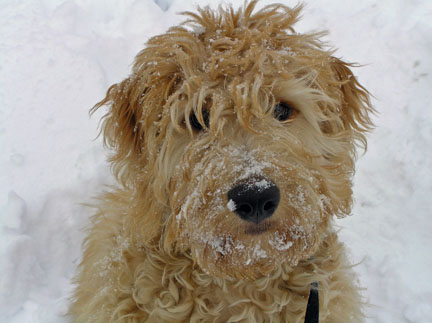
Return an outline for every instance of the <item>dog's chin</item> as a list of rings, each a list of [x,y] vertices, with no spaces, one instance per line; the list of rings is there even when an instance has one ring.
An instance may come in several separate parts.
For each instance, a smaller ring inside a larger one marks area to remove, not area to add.
[[[251,280],[258,279],[262,277],[267,276],[273,272],[282,265],[282,263],[270,261],[261,261],[252,263],[247,265],[234,262],[228,262],[222,263],[214,259],[207,259],[206,263],[197,262],[203,272],[214,278],[221,279],[230,279]]]
[[[285,264],[292,266],[297,264],[304,254],[304,250],[298,252],[304,248],[298,245],[302,242],[298,240],[291,241],[291,237],[283,236],[277,229],[277,224],[270,221],[263,221],[262,223],[256,224],[248,224],[243,226],[243,231],[235,236],[216,237],[215,240],[205,243],[196,243],[192,248],[192,255],[200,268],[207,274],[215,278],[226,278],[247,280],[256,279],[270,274],[282,265]]]

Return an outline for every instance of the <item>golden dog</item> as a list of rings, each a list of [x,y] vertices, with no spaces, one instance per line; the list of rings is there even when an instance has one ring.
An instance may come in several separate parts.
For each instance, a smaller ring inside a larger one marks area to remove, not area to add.
[[[185,23],[149,40],[146,47],[138,54],[130,77],[110,87],[106,96],[94,109],[108,104],[109,110],[103,119],[104,142],[112,150],[111,163],[119,185],[103,196],[87,239],[70,314],[79,322],[304,322],[310,285],[317,282],[319,287],[320,322],[363,322],[359,287],[333,227],[332,216],[341,217],[349,214],[352,206],[352,180],[357,147],[366,148],[365,133],[372,128],[369,95],[352,74],[349,64],[337,58],[319,39],[324,33],[297,34],[292,27],[298,19],[301,6],[290,8],[277,3],[256,11],[256,0],[237,10],[227,7],[214,10],[199,8],[197,13],[186,12],[188,19]]]

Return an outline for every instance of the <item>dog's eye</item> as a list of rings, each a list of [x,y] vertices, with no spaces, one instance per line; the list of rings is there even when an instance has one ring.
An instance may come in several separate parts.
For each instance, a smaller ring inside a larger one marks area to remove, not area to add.
[[[203,126],[199,121],[196,115],[192,112],[190,116],[189,121],[191,126],[194,130],[199,131],[203,130]],[[207,110],[203,109],[202,111],[202,115],[205,126],[207,129],[209,126],[209,113]]]
[[[278,102],[275,106],[273,112],[273,116],[278,120],[283,122],[284,121],[288,121],[294,119],[298,112],[292,105],[284,102]]]

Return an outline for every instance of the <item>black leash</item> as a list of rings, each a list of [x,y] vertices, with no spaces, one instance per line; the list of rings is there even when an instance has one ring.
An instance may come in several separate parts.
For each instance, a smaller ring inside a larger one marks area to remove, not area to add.
[[[308,301],[306,311],[305,319],[304,323],[319,323],[319,301],[318,286],[318,282],[313,282],[311,285]]]

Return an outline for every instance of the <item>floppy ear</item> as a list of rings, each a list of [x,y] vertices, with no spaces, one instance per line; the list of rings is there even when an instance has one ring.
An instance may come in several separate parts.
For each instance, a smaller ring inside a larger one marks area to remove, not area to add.
[[[341,117],[346,130],[350,129],[353,133],[354,141],[361,144],[366,149],[367,144],[366,139],[364,134],[373,128],[373,124],[370,118],[370,114],[374,112],[370,102],[370,94],[357,80],[349,67],[356,67],[356,64],[347,63],[337,58],[332,57],[331,66],[336,78],[338,86],[341,92]]]
[[[104,99],[98,103],[91,109],[90,114],[94,113],[97,109],[104,105],[109,106],[109,110],[102,118],[103,122],[101,132],[104,138],[104,144],[112,150],[114,154],[109,158],[113,165],[114,174],[125,184],[128,181],[124,166],[131,163],[137,162],[141,154],[143,139],[143,128],[140,123],[142,115],[142,104],[140,104],[141,99],[144,95],[145,89],[140,90],[140,87],[136,85],[134,80],[128,78],[118,84],[112,85],[108,90]]]

